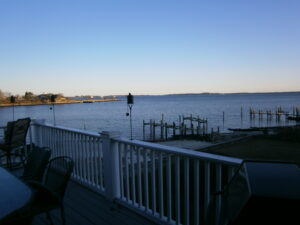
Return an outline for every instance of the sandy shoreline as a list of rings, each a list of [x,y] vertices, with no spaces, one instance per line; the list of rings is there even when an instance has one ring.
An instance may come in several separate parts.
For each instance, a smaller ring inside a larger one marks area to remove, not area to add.
[[[11,103],[0,103],[0,107],[4,107],[21,106],[28,106],[45,105],[51,105],[72,104],[90,103],[104,102],[121,101],[117,99],[98,99],[96,100],[74,100],[58,101],[53,103],[51,102],[18,102],[13,104]]]

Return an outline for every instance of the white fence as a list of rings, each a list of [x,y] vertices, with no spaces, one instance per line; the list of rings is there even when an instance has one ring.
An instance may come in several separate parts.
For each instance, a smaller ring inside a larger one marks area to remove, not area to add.
[[[102,141],[99,134],[94,132],[89,132],[57,126],[49,125],[50,124],[33,123],[33,141],[35,145],[42,147],[49,147],[52,152],[51,157],[62,156],[60,155],[70,156],[74,161],[74,168],[72,178],[84,185],[87,185],[91,188],[105,195],[104,183],[103,158]]]
[[[88,186],[109,198],[161,224],[203,224],[209,208],[214,210],[214,215],[218,215],[221,206],[220,197],[214,197],[214,193],[220,191],[228,182],[242,162],[242,160],[172,147],[122,138],[107,132],[101,134],[38,123],[34,123],[34,141],[36,145],[50,147],[52,151],[52,156],[63,155],[71,156],[75,162],[73,177],[76,181]]]

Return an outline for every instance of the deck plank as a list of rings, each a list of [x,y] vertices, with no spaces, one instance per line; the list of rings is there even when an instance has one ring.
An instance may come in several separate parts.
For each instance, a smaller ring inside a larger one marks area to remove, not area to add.
[[[66,191],[64,204],[65,206],[65,213],[67,224],[78,225],[95,225],[99,224],[104,225],[154,225],[155,223],[151,221],[146,218],[139,215],[131,210],[124,207],[111,202],[101,195],[75,182],[71,181],[68,186]],[[42,225],[49,224],[44,213],[35,217],[31,225]],[[51,212],[51,216],[55,225],[60,225],[61,223],[60,214],[59,210],[54,210]]]

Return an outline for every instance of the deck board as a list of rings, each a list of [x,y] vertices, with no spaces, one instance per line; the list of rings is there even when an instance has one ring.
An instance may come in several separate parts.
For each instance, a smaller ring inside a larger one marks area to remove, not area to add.
[[[75,182],[71,181],[68,186],[66,191],[64,204],[65,206],[66,223],[72,225],[114,225],[154,225],[155,223],[120,205],[114,204],[101,195]],[[42,225],[49,224],[44,213],[35,217],[33,221],[32,225]],[[59,210],[51,210],[51,216],[55,225],[60,225],[61,223]]]

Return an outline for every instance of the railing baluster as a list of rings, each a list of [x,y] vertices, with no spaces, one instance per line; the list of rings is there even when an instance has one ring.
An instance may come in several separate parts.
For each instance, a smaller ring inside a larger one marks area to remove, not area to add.
[[[137,148],[137,160],[138,166],[137,164],[138,176],[138,205],[140,209],[142,206],[142,185],[141,172],[142,174],[141,169],[141,153],[140,148]]]
[[[94,146],[94,137],[89,137],[89,141],[90,157],[90,169],[91,175],[90,173],[91,178],[91,182],[93,186],[96,184],[95,179],[95,173],[94,169],[95,161]]]
[[[204,193],[204,210],[205,214],[203,215],[206,215],[210,203],[210,199],[211,187],[210,182],[211,182],[210,178],[211,174],[210,176],[211,169],[210,171],[210,162],[205,162],[204,169],[204,186],[205,184]]]
[[[158,189],[159,193],[159,202],[160,218],[162,219],[164,216],[164,199],[163,182],[163,159],[162,152],[159,152],[159,191]]]
[[[75,166],[77,175],[80,180],[83,180],[81,179],[80,166],[80,161],[79,157],[80,157],[78,153],[79,144],[78,139],[78,134],[74,133],[73,134],[74,141],[73,144],[75,155],[75,161],[76,159],[75,163],[76,161]]]
[[[130,189],[129,180],[129,169],[128,160],[129,162],[128,155],[128,145],[125,145],[125,157],[126,173],[126,197],[128,204],[130,201],[130,191],[129,187]]]
[[[52,150],[52,158],[56,157],[56,155],[54,143],[55,143],[54,130],[55,129],[51,128],[49,133],[48,140],[48,144]],[[50,141],[51,140],[53,141]]]
[[[80,151],[81,153],[81,162],[82,172],[82,176],[84,181],[87,182],[87,178],[86,165],[86,156],[85,141],[84,137],[81,133],[80,138],[81,147],[82,151]]]
[[[98,178],[100,170],[99,168],[98,170],[99,162],[98,164],[99,156],[97,146],[97,138],[95,137],[93,137],[93,155],[94,159],[93,162],[94,178],[95,186],[98,188],[102,187],[100,186],[99,177]]]
[[[184,158],[184,198],[185,220],[185,225],[189,225],[190,223],[190,206],[189,202],[190,194],[190,188],[189,181],[190,183],[189,174],[189,160],[188,158]]]
[[[41,138],[39,144],[40,147],[49,147],[46,140],[45,134],[46,130],[45,127],[38,126],[42,129],[40,129],[41,133]]]
[[[98,177],[99,175],[98,164],[99,166],[98,161],[98,155],[97,151],[98,153],[97,146],[97,139],[99,138],[93,137],[93,152],[94,158],[93,163],[94,177],[95,185],[98,189],[100,186],[99,179]]]
[[[84,180],[84,169],[83,165],[84,167],[83,162],[83,145],[81,137],[81,134],[79,134],[77,135],[78,147],[78,159],[79,165],[80,177],[83,182]],[[81,149],[82,151],[79,150]]]
[[[92,172],[91,167],[92,163],[92,159],[91,142],[91,137],[90,137],[86,135],[85,136],[86,142],[87,158],[87,168],[88,180],[90,184],[94,183],[92,181]]]
[[[199,217],[200,211],[200,186],[199,181],[200,177],[199,168],[199,161],[200,160],[196,159],[194,161],[194,223],[195,225],[199,225],[200,223]]]
[[[85,177],[88,183],[90,183],[90,179],[88,178],[90,177],[89,170],[89,159],[90,155],[89,157],[88,142],[88,137],[84,135],[82,135],[82,136],[84,140],[84,146],[85,158],[84,162],[85,166]]]
[[[65,150],[65,154],[70,157],[71,157],[71,155],[69,149],[69,142],[68,138],[69,136],[69,132],[67,131],[63,131],[64,140],[63,145]]]
[[[51,128],[49,134],[47,135],[48,141],[48,147],[49,145],[52,150],[52,157],[56,157],[55,146],[54,147],[55,141],[54,134],[54,130],[55,129]]]
[[[73,132],[69,132],[69,138],[70,150],[72,157],[74,161],[74,168],[73,172],[74,171],[73,173],[75,177],[77,176],[76,171],[76,163],[77,165],[76,159],[74,147],[73,136]]]
[[[58,155],[63,155],[62,143],[62,139],[60,134],[61,132],[61,130],[57,130],[56,133],[57,145],[57,149]]]
[[[167,189],[167,210],[168,222],[171,222],[172,220],[172,190],[171,188],[172,186],[171,181],[172,183],[171,162],[171,157],[169,154],[167,157]]]
[[[152,182],[151,180],[152,186],[152,211],[153,215],[155,215],[156,209],[156,184],[155,167],[155,151],[152,150],[152,155],[151,159],[152,167],[152,173],[151,171],[152,176],[151,176],[152,178]]]
[[[134,166],[135,168],[134,152],[134,146],[130,146],[130,156],[131,172],[131,179],[132,177],[131,181],[133,182],[131,182],[132,198],[132,204],[134,205],[136,202],[136,193],[135,189],[136,191],[135,185],[136,181],[135,183],[135,170]]]
[[[54,147],[53,148],[56,155],[57,156],[59,156],[60,155],[58,151],[58,149],[57,142],[58,144],[57,136],[57,132],[59,132],[55,129],[51,129],[53,130],[53,135],[54,139],[53,137],[54,143],[53,141]]]
[[[104,180],[103,173],[104,175],[103,168],[103,152],[101,140],[99,137],[97,144],[98,159],[99,167],[99,171],[100,185],[102,189],[103,192],[104,190]]]
[[[147,213],[149,209],[149,200],[148,183],[148,160],[147,149],[144,149],[144,185],[145,191],[144,189],[145,201],[145,209]]]
[[[218,163],[216,166],[216,192],[220,192],[222,189],[222,168],[221,164]],[[215,202],[216,200],[216,211],[215,213],[217,224],[219,224],[220,215],[221,211],[221,195],[218,194],[216,197]]]
[[[99,153],[99,173],[101,187],[103,192],[104,190],[105,187],[103,174],[104,174],[103,169],[103,153],[102,144],[101,146],[102,142],[100,138],[98,140],[97,146],[97,150]]]
[[[48,131],[47,133],[45,128],[45,136],[46,142],[48,147],[51,148],[52,151],[52,155],[50,156],[54,157],[54,152],[53,145],[55,140],[54,140],[52,135],[53,131],[51,127]],[[51,141],[52,139],[52,143]]]
[[[123,150],[123,144],[119,142],[118,144],[119,154],[119,162],[120,178],[120,184],[121,198],[123,199],[125,194],[124,193],[124,182],[123,167],[123,162],[124,160],[123,153],[124,155]]]
[[[58,142],[58,148],[61,156],[62,154],[64,157],[65,153],[65,146],[63,146],[64,140],[65,138],[63,134],[62,135],[63,131],[62,130],[58,130],[58,136],[57,134]]]
[[[181,157],[177,156],[175,158],[175,195],[176,213],[176,224],[180,224],[181,217],[180,214],[181,213],[180,208],[180,202],[181,204],[180,197],[180,158]]]
[[[82,136],[83,144],[83,148],[84,158],[83,163],[85,175],[85,179],[87,183],[89,183],[88,174],[88,153],[87,148],[86,144],[87,146],[87,141],[85,136],[83,134]]]

